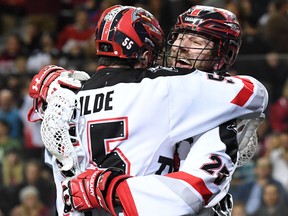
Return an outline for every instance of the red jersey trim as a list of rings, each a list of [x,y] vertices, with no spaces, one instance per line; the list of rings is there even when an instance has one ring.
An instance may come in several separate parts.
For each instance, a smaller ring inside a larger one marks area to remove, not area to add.
[[[116,193],[119,198],[121,202],[122,208],[123,206],[124,215],[126,215],[131,216],[129,215],[137,216],[139,215],[137,209],[131,192],[126,180],[124,181],[122,181],[118,186],[116,190]]]
[[[204,200],[206,206],[213,194],[207,187],[202,179],[184,172],[180,171],[178,172],[172,173],[165,175],[172,178],[183,180],[192,186],[202,197]]]
[[[241,79],[244,85],[243,87],[236,96],[236,97],[230,102],[234,104],[242,107],[249,99],[253,94],[254,90],[254,84],[249,80],[244,78],[236,77],[240,79]]]

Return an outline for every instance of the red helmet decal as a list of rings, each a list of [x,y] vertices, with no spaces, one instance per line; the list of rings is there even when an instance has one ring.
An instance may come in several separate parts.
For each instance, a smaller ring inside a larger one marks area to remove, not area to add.
[[[126,6],[116,5],[104,11],[97,24],[95,32],[96,55],[111,56],[130,59],[138,59],[146,49],[151,53],[150,63],[156,60],[158,55],[164,44],[164,34],[157,19],[149,12],[139,7]]]

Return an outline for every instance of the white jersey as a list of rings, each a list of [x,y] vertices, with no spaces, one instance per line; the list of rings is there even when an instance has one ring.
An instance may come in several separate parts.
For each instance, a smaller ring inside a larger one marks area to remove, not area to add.
[[[110,69],[106,68],[98,71],[84,85],[77,95],[80,108],[81,147],[77,146],[82,169],[89,167],[107,168],[112,166],[121,168],[128,174],[135,177],[127,179],[118,186],[117,193],[125,210],[124,214],[131,215],[195,215],[204,207],[211,207],[221,200],[229,188],[229,182],[236,166],[237,146],[231,146],[224,142],[219,134],[222,129],[218,126],[224,124],[225,130],[236,131],[232,124],[225,125],[227,121],[237,118],[256,118],[265,110],[268,100],[268,93],[264,86],[257,80],[248,76],[224,77],[195,70],[180,69],[176,70],[157,68],[152,70]],[[194,137],[187,157],[178,172],[173,173],[173,161],[176,143]],[[61,194],[62,190],[60,184],[63,179],[59,172],[54,171],[58,192],[57,208],[60,215],[67,215],[62,213],[63,205]],[[57,166],[50,160],[55,171]]]

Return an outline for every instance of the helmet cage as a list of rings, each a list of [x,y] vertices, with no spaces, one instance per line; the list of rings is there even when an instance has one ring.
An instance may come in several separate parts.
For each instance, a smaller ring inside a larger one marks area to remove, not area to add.
[[[208,38],[199,34],[196,34],[186,29],[180,32],[172,32],[170,33],[172,34],[167,37],[171,39],[168,39],[166,49],[166,65],[169,66],[176,67],[177,62],[179,58],[180,60],[179,53],[181,49],[192,50],[199,50],[201,51],[197,57],[195,58],[186,58],[189,62],[193,61],[194,62],[192,68],[194,68],[202,70],[210,70],[206,72],[220,70],[220,64],[221,60],[220,53],[221,52],[220,47],[221,47],[219,41],[215,40],[214,36],[210,36],[210,38]],[[207,43],[203,48],[189,47],[191,46],[187,47],[181,45],[185,34],[186,35],[190,34],[207,39]],[[207,68],[196,68],[197,61],[198,62],[207,62],[209,63]],[[211,51],[209,56],[204,59],[200,58],[201,54],[206,50],[207,50]],[[183,34],[178,45],[174,45],[174,41],[175,41],[179,34],[179,33]],[[171,51],[173,47],[178,48],[176,54],[172,55]],[[213,47],[209,49],[208,45],[212,40],[214,43]],[[175,65],[171,65],[171,60],[174,59]],[[213,67],[216,66],[218,67]]]
[[[216,63],[211,70],[216,72],[221,70],[225,70],[232,66],[238,54],[241,44],[241,33],[240,26],[234,14],[226,10],[220,9],[213,7],[205,6],[197,5],[199,6],[194,6],[183,13],[178,17],[171,34],[170,39],[167,44],[168,46],[168,51],[167,58],[172,57],[169,53],[169,46],[171,46],[176,39],[179,33],[192,34],[202,37],[210,41],[214,41],[214,47],[212,53],[211,58],[201,61],[210,61]]]

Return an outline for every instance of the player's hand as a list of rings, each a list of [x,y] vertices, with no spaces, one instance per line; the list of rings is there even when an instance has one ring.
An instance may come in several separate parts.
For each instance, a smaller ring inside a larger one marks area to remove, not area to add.
[[[70,71],[63,70],[65,71],[60,71],[60,73],[58,77],[54,80],[48,84],[43,85],[44,90],[42,91],[40,96],[41,96],[44,100],[46,96],[46,102],[49,102],[49,97],[53,96],[53,93],[60,89],[64,89],[62,88],[68,89],[74,92],[75,90],[79,90],[81,88],[82,84],[83,81],[87,81],[90,77],[86,72],[81,71],[69,70]]]
[[[65,207],[64,212],[67,213],[73,208],[73,210],[80,211],[84,211],[89,210],[95,208],[100,208],[100,206],[95,193],[95,189],[98,177],[104,171],[96,170],[86,170],[86,171],[80,174],[76,177],[69,180],[65,180],[62,184],[63,194],[63,198],[65,203]]]
[[[108,212],[115,214],[113,204],[114,198],[115,200],[114,193],[117,185],[122,181],[130,177],[130,176],[124,174],[123,170],[116,168],[109,168],[104,171],[102,170],[87,170],[75,177],[62,183],[63,193],[63,198],[65,205],[64,212],[68,213],[71,209],[78,211],[85,211],[90,210],[96,208],[102,208]]]
[[[91,77],[88,74],[82,71],[66,70],[64,68],[54,65],[49,65],[42,68],[39,73],[35,75],[32,79],[31,84],[30,82],[29,93],[30,97],[36,99],[41,99],[45,101],[46,101],[47,96],[52,93],[58,88],[61,86],[72,90],[75,89],[79,89],[81,86],[81,82],[87,80]],[[52,89],[50,88],[51,84],[54,84]]]
[[[81,88],[82,82],[87,80],[91,77],[88,74],[82,71],[69,70],[65,70],[64,68],[54,65],[49,65],[42,68],[39,73],[34,76],[31,81],[29,89],[29,95],[34,101],[33,106],[30,110],[28,116],[28,121],[37,121],[43,118],[43,112],[47,98],[60,88],[66,88],[72,90],[77,90]],[[36,117],[35,113],[40,113],[40,118]]]

